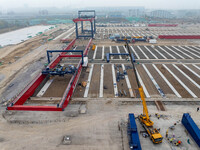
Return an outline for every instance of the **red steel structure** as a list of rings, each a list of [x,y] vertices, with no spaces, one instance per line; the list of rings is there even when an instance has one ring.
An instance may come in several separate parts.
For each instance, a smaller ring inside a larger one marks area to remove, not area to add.
[[[95,18],[84,19],[82,18],[76,18],[72,20],[74,21],[72,22],[76,23],[80,21],[87,21],[91,22],[94,21]]]
[[[78,65],[76,73],[73,75],[63,95],[61,102],[55,106],[37,106],[31,105],[33,106],[27,105],[23,105],[27,100],[28,98],[32,96],[37,88],[47,76],[41,73],[23,90],[22,91],[11,103],[7,108],[7,110],[29,111],[63,111],[67,106],[76,86],[78,80],[80,76],[82,69],[82,58],[81,58]],[[60,62],[62,57],[67,57],[66,52],[61,52],[48,66],[49,68],[53,68]],[[90,39],[89,42],[84,51],[84,56],[86,56],[88,54],[89,48],[92,42],[92,39]],[[75,39],[63,50],[70,50],[75,43],[76,41],[76,39]]]
[[[148,24],[148,27],[174,27],[178,26],[178,24]]]
[[[76,37],[77,39],[81,37],[89,37],[94,38],[94,33],[96,30],[95,22],[95,18],[75,18],[77,19],[73,19],[74,24],[75,22],[76,30]],[[85,22],[86,21],[90,22],[91,26],[91,30],[84,30],[83,27],[83,22]],[[86,34],[79,35],[78,28],[78,22],[81,22],[82,33],[85,33],[85,31],[89,32],[91,34],[85,35]]]
[[[200,39],[200,35],[159,35],[158,38],[163,39]]]

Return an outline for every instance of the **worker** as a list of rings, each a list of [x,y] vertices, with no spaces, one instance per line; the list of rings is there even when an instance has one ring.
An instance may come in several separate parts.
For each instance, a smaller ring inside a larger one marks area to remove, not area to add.
[[[168,130],[167,128],[166,134],[166,138],[168,138]]]
[[[173,138],[170,138],[169,142],[170,141],[171,144],[173,142]]]
[[[197,113],[199,111],[199,107],[197,107]]]
[[[179,139],[178,143],[181,144],[182,143]]]
[[[178,146],[181,144],[181,141],[178,141],[178,143],[177,141],[175,145]]]

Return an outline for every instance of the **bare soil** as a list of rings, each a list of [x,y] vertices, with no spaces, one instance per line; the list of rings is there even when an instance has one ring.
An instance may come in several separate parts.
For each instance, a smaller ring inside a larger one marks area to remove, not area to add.
[[[187,64],[185,65],[189,67],[198,74],[200,74],[200,70],[195,67],[194,66],[190,64]],[[198,66],[198,65],[197,64],[197,66]]]
[[[43,97],[62,97],[65,91],[72,76],[73,75],[65,75],[64,77],[60,76],[56,76],[55,75],[54,80],[44,94]]]
[[[112,46],[112,53],[118,53],[117,48],[116,46]],[[113,59],[119,59],[119,55],[115,55],[114,54]]]
[[[140,59],[146,59],[146,58],[143,54],[139,49],[137,46],[133,46],[134,49],[138,55],[139,55]]]
[[[87,82],[89,73],[90,72],[86,72],[87,68],[83,68],[81,74],[77,83],[78,83],[76,86],[76,88],[74,92],[72,97],[76,98],[77,97],[83,97],[85,91],[85,87],[81,86],[82,81],[83,82]]]
[[[145,66],[147,67],[149,71],[152,75],[160,87],[164,93],[164,95],[165,93],[167,97],[175,96],[175,94],[174,93],[164,80],[162,78],[153,67],[152,65],[148,64]],[[169,94],[171,95],[168,95]]]
[[[96,55],[95,59],[101,59],[102,57],[102,47],[99,47],[98,45]]]
[[[89,97],[94,98],[100,97],[99,96],[100,82],[100,77],[101,67],[100,65],[96,65],[95,63],[93,70],[92,78],[91,81],[89,91]]]
[[[155,47],[155,49],[162,53],[167,59],[174,59],[164,51],[158,47]],[[159,46],[162,48],[167,51],[167,49],[163,46]]]
[[[155,87],[153,83],[142,66],[143,65],[137,65],[137,69],[141,77],[144,84],[147,89],[147,90],[149,93],[151,97],[156,97],[154,96],[159,97],[160,97],[160,95]]]
[[[194,94],[198,97],[200,97],[200,93],[198,88],[191,82],[188,80],[190,79],[188,79],[180,72],[174,67],[171,65],[167,65],[170,70],[177,76],[178,76],[179,79],[193,92],[194,92]]]
[[[186,74],[198,84],[200,85],[200,79],[186,68],[182,65],[178,65],[180,64],[176,65]],[[191,67],[191,69],[192,69],[192,68]]]
[[[104,81],[104,85],[105,89],[104,87],[103,92],[104,95],[103,95],[106,99],[106,97],[109,98],[113,98],[114,96],[114,91],[113,82],[112,73],[112,69],[110,64],[105,64],[104,67],[104,79],[103,83]]]
[[[127,84],[125,78],[124,79],[120,79],[118,83],[116,80],[117,84],[117,85],[119,96],[120,97],[130,97],[129,88],[128,90]],[[116,66],[118,66],[120,73],[123,74],[123,70],[120,64],[116,64]],[[117,79],[117,69],[115,69],[116,77]],[[123,95],[121,96],[120,93],[120,89]],[[127,96],[125,96],[124,91],[125,91]]]
[[[138,88],[139,88],[137,84],[137,83],[134,71],[132,70],[134,69],[128,69],[126,70],[129,78],[132,89],[135,96],[135,97],[139,98],[140,96]],[[125,65],[128,66],[133,67],[130,65]]]
[[[178,92],[183,98],[192,98],[192,97],[184,88],[184,86],[183,88],[181,84],[180,86],[180,84],[166,69],[161,65],[160,64],[156,65],[158,68],[162,73],[168,80],[172,85]]]

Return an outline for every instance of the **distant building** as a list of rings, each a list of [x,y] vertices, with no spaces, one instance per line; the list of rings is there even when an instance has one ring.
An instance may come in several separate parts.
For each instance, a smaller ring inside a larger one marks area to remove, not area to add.
[[[168,18],[166,19],[171,18],[174,16],[168,11],[164,10],[156,10],[151,12],[150,13],[150,17],[159,18]]]
[[[108,15],[104,12],[96,12],[96,16],[101,17],[106,17]]]
[[[7,15],[14,15],[15,14],[14,11],[9,11],[8,10]]]
[[[129,17],[139,17],[144,16],[144,9],[129,9]]]
[[[108,15],[108,17],[113,18],[121,18],[122,16],[122,12],[109,12]]]
[[[39,13],[39,15],[48,15],[48,10],[40,10]]]

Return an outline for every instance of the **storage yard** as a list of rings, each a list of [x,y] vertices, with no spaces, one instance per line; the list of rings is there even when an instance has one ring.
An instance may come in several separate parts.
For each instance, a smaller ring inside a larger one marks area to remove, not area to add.
[[[18,150],[25,149],[41,150],[46,149],[70,149],[74,150],[81,149],[95,149],[116,150],[141,149],[146,150],[150,149],[161,150],[178,149],[199,150],[199,144],[198,142],[200,122],[200,111],[198,111],[200,104],[200,48],[199,39],[181,39],[177,40],[165,39],[158,39],[159,35],[200,35],[197,25],[188,26],[183,24],[179,26],[152,27],[145,25],[137,27],[132,24],[120,25],[122,24],[98,24],[95,29],[91,28],[91,32],[95,31],[93,39],[85,34],[83,38],[75,38],[82,32],[77,30],[83,28],[77,24],[77,22],[88,21],[95,26],[95,19],[78,18],[73,20],[75,24],[59,25],[55,28],[45,32],[47,36],[45,41],[42,35],[38,35],[18,44],[6,46],[0,49],[0,92],[1,96],[0,117],[0,147],[4,150],[14,149]],[[160,143],[154,144],[158,141],[153,141],[151,135],[145,127],[145,123],[141,123],[141,114],[145,114],[145,109],[147,109],[147,115],[154,123],[153,128],[156,128],[162,136]],[[141,36],[143,40],[145,36],[151,36],[158,41],[154,44],[143,41],[134,42],[120,41],[114,41],[109,37],[117,33],[123,39],[128,37]],[[188,113],[194,121],[192,122],[187,114]],[[144,98],[141,94],[141,88],[144,93]],[[91,26],[83,24],[85,28]],[[64,44],[62,41],[68,41]],[[194,132],[191,133],[192,128]]]

